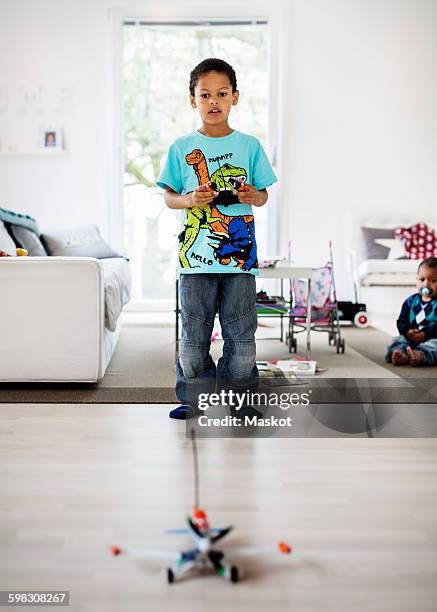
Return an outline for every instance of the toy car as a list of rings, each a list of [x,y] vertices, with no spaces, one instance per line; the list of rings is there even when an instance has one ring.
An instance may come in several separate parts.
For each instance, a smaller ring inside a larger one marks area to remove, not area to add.
[[[353,323],[353,325],[359,328],[364,328],[368,327],[370,323],[368,314],[366,310],[366,305],[362,303],[358,303],[349,301],[338,301],[337,304],[338,313],[338,317],[340,321],[349,321]]]

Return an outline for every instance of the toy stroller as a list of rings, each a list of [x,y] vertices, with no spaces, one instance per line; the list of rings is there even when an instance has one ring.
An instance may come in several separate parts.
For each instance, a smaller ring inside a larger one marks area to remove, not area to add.
[[[339,320],[339,312],[334,279],[333,267],[332,246],[330,242],[330,259],[324,267],[314,268],[311,281],[311,330],[324,332],[328,333],[328,344],[335,346],[338,353],[345,353],[345,340],[341,335]],[[292,281],[290,293],[289,328],[286,338],[290,353],[297,351],[297,342],[296,335],[306,330],[307,294],[306,281],[296,279]]]

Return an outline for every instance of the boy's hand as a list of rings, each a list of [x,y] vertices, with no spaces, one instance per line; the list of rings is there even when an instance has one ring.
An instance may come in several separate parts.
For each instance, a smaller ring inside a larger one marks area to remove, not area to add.
[[[245,184],[245,191],[237,191],[236,194],[238,198],[241,203],[253,205],[258,206],[264,204],[266,200],[266,191],[258,191],[254,186],[249,184]]]
[[[196,188],[194,191],[187,195],[189,199],[188,200],[188,207],[202,207],[207,205],[211,203],[218,194],[211,187],[211,183],[209,182]]]

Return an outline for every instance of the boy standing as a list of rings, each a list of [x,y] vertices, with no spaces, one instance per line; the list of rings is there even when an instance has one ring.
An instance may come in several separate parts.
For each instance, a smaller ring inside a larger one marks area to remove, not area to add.
[[[225,381],[236,381],[241,388],[254,388],[259,380],[256,362],[255,330],[257,326],[255,277],[258,265],[252,206],[263,206],[269,197],[266,188],[278,180],[258,139],[232,129],[227,120],[232,107],[238,103],[239,94],[234,69],[221,59],[210,58],[203,61],[191,71],[189,89],[191,106],[199,111],[202,124],[198,130],[176,140],[170,147],[165,165],[157,181],[158,185],[165,189],[164,198],[168,208],[185,210],[183,229],[179,236],[180,291],[182,332],[177,370],[176,395],[184,405],[170,412],[170,417],[184,419],[191,416],[199,390],[214,392],[216,377]],[[215,316],[218,311],[224,343],[222,356],[216,366],[209,352]]]
[[[401,335],[394,338],[388,349],[386,361],[398,365],[426,366],[437,365],[437,257],[429,257],[420,264],[418,270],[416,284],[418,292],[408,297],[404,302],[397,323],[398,330]]]

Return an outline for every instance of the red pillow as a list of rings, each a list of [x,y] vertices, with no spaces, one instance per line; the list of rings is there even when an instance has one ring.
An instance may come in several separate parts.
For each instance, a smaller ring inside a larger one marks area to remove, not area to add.
[[[395,230],[396,237],[403,241],[408,258],[416,260],[420,260],[437,255],[437,235],[434,229],[430,228],[425,223],[418,223],[408,227],[400,227]]]

